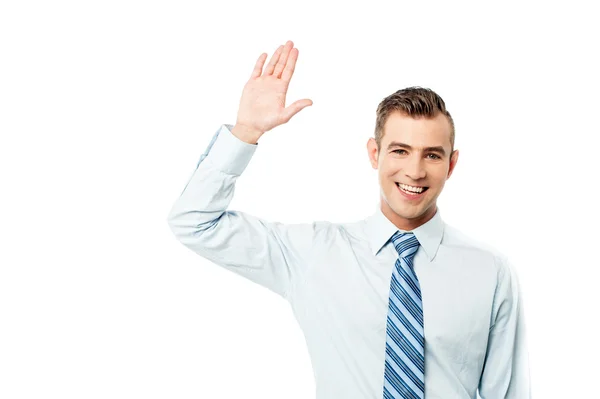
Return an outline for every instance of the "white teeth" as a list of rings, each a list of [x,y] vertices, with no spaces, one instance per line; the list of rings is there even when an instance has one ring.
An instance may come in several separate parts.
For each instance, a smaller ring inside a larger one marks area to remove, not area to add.
[[[399,189],[404,192],[409,194],[414,195],[421,194],[419,193],[410,191],[406,190],[405,190],[402,188]]]
[[[424,190],[423,188],[419,188],[402,184],[399,184],[400,187],[405,191],[410,191],[418,193],[420,193]]]

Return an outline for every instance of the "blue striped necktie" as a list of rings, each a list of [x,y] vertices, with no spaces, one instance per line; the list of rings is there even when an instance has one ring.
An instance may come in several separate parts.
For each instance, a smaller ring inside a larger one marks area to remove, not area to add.
[[[419,242],[412,232],[402,233],[397,230],[392,237],[392,241],[399,256],[392,273],[391,279],[386,334],[384,385],[383,399],[424,399],[424,374],[425,370],[424,353],[424,329],[422,303],[420,287],[418,280],[413,268],[413,258],[419,247]]]

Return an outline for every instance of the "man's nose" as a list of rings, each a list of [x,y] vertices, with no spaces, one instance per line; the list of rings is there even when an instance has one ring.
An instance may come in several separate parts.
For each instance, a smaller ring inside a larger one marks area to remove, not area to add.
[[[423,160],[419,155],[419,157],[415,157],[408,159],[404,167],[406,175],[414,181],[418,181],[426,176],[426,172]]]

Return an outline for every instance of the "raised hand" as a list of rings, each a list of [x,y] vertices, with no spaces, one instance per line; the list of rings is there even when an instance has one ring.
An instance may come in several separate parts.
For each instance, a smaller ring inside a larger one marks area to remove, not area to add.
[[[244,87],[239,106],[235,129],[239,132],[243,132],[245,137],[252,138],[254,142],[263,134],[277,126],[286,123],[302,109],[313,104],[312,100],[304,99],[296,101],[286,108],[285,103],[287,91],[295,66],[298,55],[298,49],[293,47],[293,41],[288,41],[285,45],[279,46],[263,72],[263,66],[267,57],[267,53],[262,53],[259,57],[249,80]]]

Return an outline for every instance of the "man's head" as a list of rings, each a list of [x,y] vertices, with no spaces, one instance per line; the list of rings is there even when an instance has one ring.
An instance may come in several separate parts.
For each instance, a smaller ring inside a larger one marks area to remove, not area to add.
[[[377,109],[375,137],[368,140],[367,146],[369,158],[373,168],[378,170],[379,181],[381,193],[381,209],[384,215],[400,229],[411,230],[425,223],[433,217],[437,209],[436,200],[443,188],[446,181],[452,173],[458,158],[458,150],[454,150],[454,122],[441,97],[430,89],[418,87],[410,87],[395,92],[382,100]],[[397,183],[420,187],[428,187],[423,193],[414,198],[409,198],[402,193],[401,188]]]

